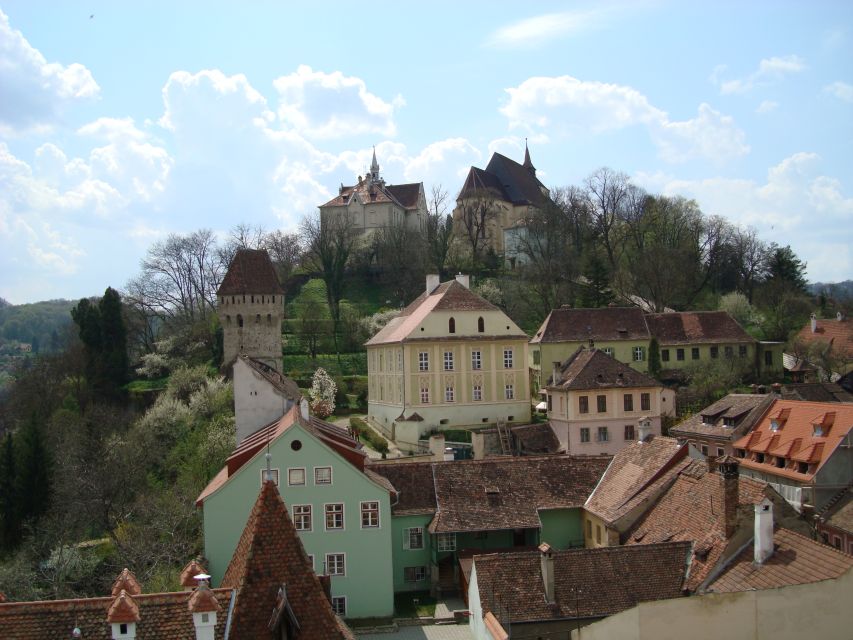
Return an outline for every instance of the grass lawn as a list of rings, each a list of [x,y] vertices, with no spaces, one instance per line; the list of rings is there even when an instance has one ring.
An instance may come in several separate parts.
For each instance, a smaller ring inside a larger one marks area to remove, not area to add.
[[[411,592],[397,593],[394,598],[395,604],[395,613],[397,617],[434,617],[436,605],[436,599],[431,597],[427,591],[422,592]],[[416,606],[414,600],[418,601]]]
[[[165,389],[169,380],[169,376],[155,379],[134,380],[125,386],[126,390],[132,393],[135,392],[140,392]]]

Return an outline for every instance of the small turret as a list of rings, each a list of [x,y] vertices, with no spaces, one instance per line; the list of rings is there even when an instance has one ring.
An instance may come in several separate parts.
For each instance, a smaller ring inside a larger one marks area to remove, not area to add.
[[[527,140],[525,138],[525,152],[524,161],[522,166],[535,176],[536,174],[536,170],[531,160],[527,144]]]

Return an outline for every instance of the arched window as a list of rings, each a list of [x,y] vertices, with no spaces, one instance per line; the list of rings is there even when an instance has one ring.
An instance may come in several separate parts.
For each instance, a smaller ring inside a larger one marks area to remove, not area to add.
[[[450,334],[455,333],[455,320],[452,316],[449,320],[449,324],[448,328]]]
[[[230,326],[231,324],[231,317],[230,315],[226,315],[226,325]]]
[[[238,314],[237,317],[237,321],[238,327],[243,327],[243,319],[242,315]]]
[[[484,321],[483,317],[479,317],[478,320],[478,332],[483,334],[484,330]]]
[[[256,325],[260,323],[261,316],[259,315],[261,314],[256,314]]]

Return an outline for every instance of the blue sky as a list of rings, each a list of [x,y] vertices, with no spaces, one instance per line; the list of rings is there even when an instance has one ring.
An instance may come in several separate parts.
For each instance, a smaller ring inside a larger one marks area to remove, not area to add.
[[[367,167],[374,144],[386,181],[440,184],[454,197],[469,165],[484,166],[495,149],[521,161],[525,137],[541,179],[551,187],[577,184],[601,165],[625,172],[649,191],[695,197],[704,211],[757,229],[763,239],[790,245],[807,262],[810,281],[853,279],[853,2],[470,2],[390,3],[0,1],[0,298],[16,303],[101,294],[107,285],[121,288],[136,272],[147,247],[159,238],[208,226],[221,234],[241,222],[288,230]]]

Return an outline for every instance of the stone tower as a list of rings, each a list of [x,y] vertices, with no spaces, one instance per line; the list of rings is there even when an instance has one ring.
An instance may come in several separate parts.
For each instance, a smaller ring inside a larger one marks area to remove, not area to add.
[[[217,292],[218,304],[218,314],[223,331],[224,343],[224,369],[230,369],[238,355],[244,354],[282,372],[282,359],[281,328],[284,303],[284,293],[271,260],[265,250],[239,249],[235,255]]]

